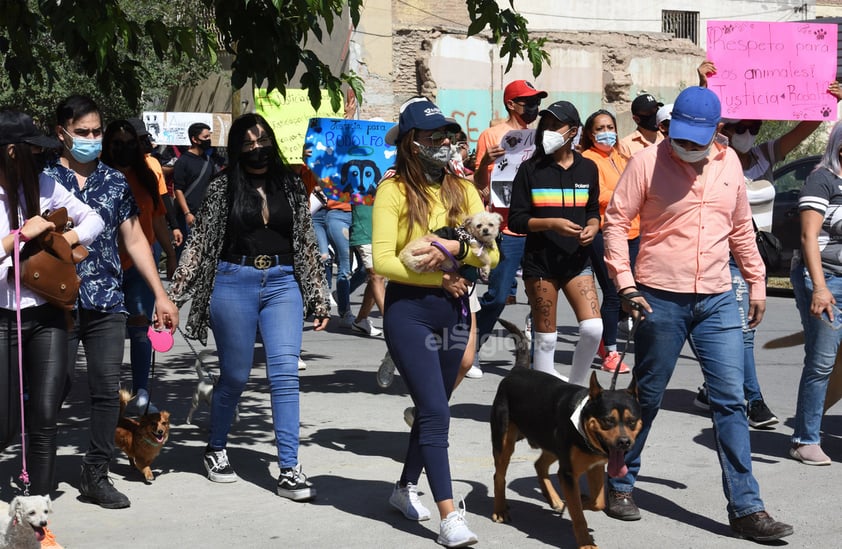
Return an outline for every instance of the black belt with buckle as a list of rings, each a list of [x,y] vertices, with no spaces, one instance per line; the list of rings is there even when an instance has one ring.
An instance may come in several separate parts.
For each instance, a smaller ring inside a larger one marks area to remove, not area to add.
[[[227,262],[246,266],[250,266],[261,270],[265,270],[277,265],[293,265],[293,254],[288,254],[264,255],[251,256],[227,254],[223,255],[220,259]]]

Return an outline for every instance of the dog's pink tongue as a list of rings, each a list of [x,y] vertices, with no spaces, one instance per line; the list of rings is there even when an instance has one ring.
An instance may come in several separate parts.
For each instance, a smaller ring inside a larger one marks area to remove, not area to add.
[[[612,449],[609,453],[609,461],[607,467],[608,475],[613,478],[621,477],[627,475],[628,469],[624,461],[624,452],[617,449]]]
[[[45,533],[43,528],[37,527],[33,527],[33,530],[35,534],[36,538],[39,542],[43,541],[45,537]]]

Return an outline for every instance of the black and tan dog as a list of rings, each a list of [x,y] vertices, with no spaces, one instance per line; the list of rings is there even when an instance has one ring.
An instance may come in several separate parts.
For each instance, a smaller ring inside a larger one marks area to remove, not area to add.
[[[124,416],[125,409],[132,396],[127,390],[120,390],[120,413],[118,424],[115,430],[115,444],[124,451],[132,465],[143,474],[147,482],[154,480],[154,475],[151,469],[151,465],[168,439],[170,428],[170,412],[164,411],[144,414],[137,420]]]
[[[492,517],[496,523],[510,520],[505,494],[507,469],[517,441],[526,437],[531,446],[543,450],[535,465],[541,491],[553,509],[562,512],[565,506],[554,489],[549,476],[549,469],[553,462],[559,461],[558,477],[570,515],[578,547],[596,547],[589,532],[583,509],[602,510],[605,506],[604,481],[604,466],[608,464],[608,474],[613,477],[624,476],[627,471],[624,461],[625,452],[632,447],[642,425],[635,381],[625,390],[604,390],[597,381],[596,372],[592,373],[589,388],[569,384],[549,374],[517,367],[499,384],[491,415],[492,445],[495,465],[494,484],[494,511]],[[590,496],[584,500],[580,492],[579,478],[586,473]]]

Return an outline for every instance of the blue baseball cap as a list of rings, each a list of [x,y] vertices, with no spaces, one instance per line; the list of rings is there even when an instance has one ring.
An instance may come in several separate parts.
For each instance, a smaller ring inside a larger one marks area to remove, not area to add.
[[[706,88],[695,86],[684,89],[676,99],[673,106],[669,133],[671,139],[678,139],[687,140],[702,145],[706,145],[712,141],[721,117],[721,102],[714,92]]]
[[[440,108],[426,98],[416,97],[404,103],[401,107],[398,125],[390,129],[385,136],[386,144],[395,145],[412,129],[429,130],[445,127],[450,131],[457,132],[462,129],[455,120],[445,117]]]

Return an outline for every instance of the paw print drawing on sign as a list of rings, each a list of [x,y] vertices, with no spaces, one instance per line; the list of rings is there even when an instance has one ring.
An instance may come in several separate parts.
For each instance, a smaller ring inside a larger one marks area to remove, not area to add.
[[[734,25],[730,24],[727,25],[723,26],[722,31],[723,29],[724,34],[728,34],[734,31]]]
[[[826,36],[826,31],[823,29],[818,29],[814,32],[815,36],[818,40],[823,40]]]
[[[831,113],[831,109],[827,106],[825,106],[821,109],[821,113],[823,117],[827,118],[829,117]]]
[[[499,170],[502,171],[508,166],[508,159],[504,156],[501,161],[497,164]]]

